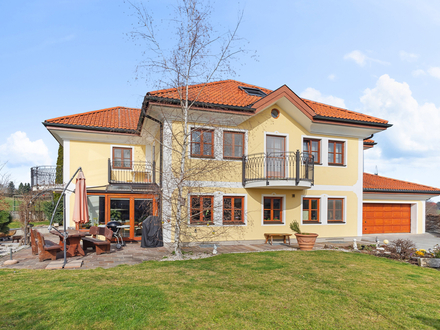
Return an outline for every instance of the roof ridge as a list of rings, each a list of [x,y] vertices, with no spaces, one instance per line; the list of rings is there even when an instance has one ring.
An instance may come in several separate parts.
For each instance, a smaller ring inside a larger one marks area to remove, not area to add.
[[[205,83],[201,83],[192,85],[188,85],[188,87],[193,88],[197,88],[203,86],[203,85],[208,86],[209,84],[209,86],[226,83],[227,82],[234,82],[238,84],[242,84],[258,88],[259,89],[263,89],[273,92],[270,89],[252,84],[247,83],[232,79],[227,79],[225,80],[221,80]],[[170,87],[172,88],[168,88],[149,92],[147,93],[164,93],[175,90],[178,88],[176,87]]]
[[[388,123],[388,121],[383,119],[366,114],[359,112],[331,105],[325,103],[319,102],[304,98],[301,98],[306,101],[307,101],[324,106],[331,108],[337,109],[344,112],[349,113],[360,114],[371,119],[379,120],[384,122]]]
[[[101,112],[106,112],[118,109],[137,110],[142,110],[139,108],[135,108],[119,106],[115,106],[117,107],[113,107],[96,110],[80,113],[65,116],[57,117],[46,120],[46,122],[50,121],[59,120],[67,118],[81,117],[83,116]]]

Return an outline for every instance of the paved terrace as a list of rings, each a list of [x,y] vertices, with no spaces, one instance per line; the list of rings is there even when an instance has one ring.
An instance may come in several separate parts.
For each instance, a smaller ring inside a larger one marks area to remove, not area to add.
[[[138,264],[144,261],[155,260],[161,260],[172,258],[172,250],[165,247],[157,248],[141,248],[139,242],[129,243],[120,249],[116,249],[116,244],[111,244],[111,252],[98,255],[89,249],[84,257],[80,256],[68,258],[68,264],[77,261],[77,265],[82,263],[81,269],[109,268],[124,264],[129,265],[133,265]],[[282,240],[274,241],[274,245],[265,244],[264,240],[240,242],[221,242],[217,247],[218,254],[229,253],[244,253],[270,251],[297,250],[298,248],[295,238],[292,235],[291,245],[283,244]],[[17,264],[9,266],[3,266],[4,261],[9,260],[9,256],[5,256],[0,259],[1,268],[28,269],[46,269],[50,263],[55,263],[49,259],[40,263],[37,256],[32,255],[30,247],[21,250],[13,254],[13,259],[18,260]],[[411,234],[402,235],[395,234],[387,235],[377,235],[382,243],[384,238],[390,241],[400,238],[408,238],[414,241],[418,248],[428,248],[440,243],[440,234],[428,234],[410,235]],[[316,250],[323,249],[325,245],[331,245],[335,247],[341,247],[353,244],[353,238],[356,238],[358,244],[371,244],[375,242],[376,235],[367,235],[362,237],[344,238],[318,238],[314,248]],[[212,255],[213,248],[213,244],[202,244],[195,246],[184,247],[183,252],[190,257],[198,256],[205,257]],[[59,252],[57,256],[57,263],[62,263],[63,257],[63,252]],[[55,242],[59,241],[54,237],[49,237],[53,235],[49,234],[45,236]]]

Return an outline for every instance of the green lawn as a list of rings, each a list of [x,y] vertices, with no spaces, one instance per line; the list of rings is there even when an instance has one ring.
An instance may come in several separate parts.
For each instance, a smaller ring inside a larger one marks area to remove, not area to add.
[[[121,266],[110,269],[60,271],[0,270],[0,329],[144,329],[148,328],[179,329],[440,329],[440,272],[432,269],[424,269],[411,265],[367,255],[334,251],[315,251],[311,252],[274,252],[222,255],[212,258],[174,262],[148,262],[135,266]]]
[[[10,228],[21,228],[21,223],[18,221],[13,221],[7,226]],[[49,225],[50,223],[50,221],[48,220],[44,221],[32,222],[29,222],[35,226],[42,225]]]

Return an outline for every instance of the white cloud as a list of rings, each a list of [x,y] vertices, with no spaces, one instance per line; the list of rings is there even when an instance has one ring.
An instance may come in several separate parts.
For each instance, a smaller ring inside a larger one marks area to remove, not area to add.
[[[336,79],[336,75],[334,74],[330,74],[328,77],[328,79],[333,81],[334,80]]]
[[[49,151],[42,139],[31,141],[25,132],[18,131],[8,136],[6,143],[0,145],[0,160],[8,162],[8,167],[18,167],[22,165],[51,165],[51,159],[49,155]]]
[[[413,96],[408,84],[404,82],[402,83],[396,81],[386,74],[379,77],[375,88],[371,89],[367,88],[361,98],[365,112],[380,118],[389,119],[394,126],[391,128],[392,134],[387,135],[396,149],[414,152],[418,152],[435,151],[440,153],[440,131],[437,126],[440,121],[440,110],[432,103],[419,104]]]
[[[319,102],[335,106],[337,107],[346,108],[345,101],[341,98],[336,97],[331,95],[327,96],[322,95],[321,92],[313,88],[309,87],[300,94],[300,97]]]
[[[440,79],[440,67],[432,67],[428,69],[428,71],[429,75],[430,75],[436,78]]]
[[[421,69],[417,69],[417,70],[412,71],[412,75],[415,77],[419,76],[426,75],[426,72],[425,71]]]
[[[409,62],[413,62],[417,60],[419,56],[419,55],[411,53],[408,53],[402,50],[399,54],[401,60],[404,61]]]
[[[345,55],[344,54],[344,59],[347,60],[352,60],[356,63],[362,67],[369,63],[373,62],[378,63],[384,65],[389,65],[390,63],[377,59],[369,57],[360,51],[359,50],[355,50],[351,52]]]

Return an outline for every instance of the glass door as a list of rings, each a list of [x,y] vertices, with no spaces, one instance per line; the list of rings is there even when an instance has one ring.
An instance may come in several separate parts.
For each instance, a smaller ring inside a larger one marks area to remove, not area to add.
[[[268,179],[273,178],[271,179],[285,178],[285,137],[277,136],[267,135],[266,140],[266,174]]]
[[[110,198],[110,221],[117,221],[124,225],[130,225],[130,198]],[[121,228],[120,233],[122,237],[130,237],[130,228]]]
[[[148,216],[153,215],[153,200],[151,199],[134,199],[134,224],[133,222],[134,230],[134,237],[141,237],[142,235],[142,224],[143,222]]]

